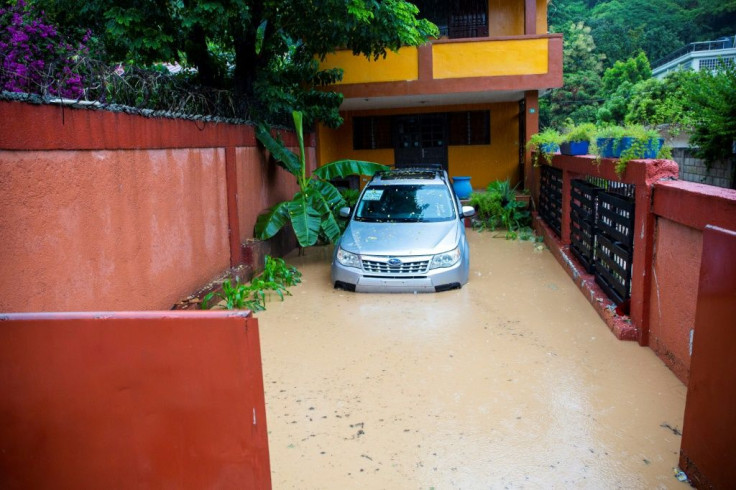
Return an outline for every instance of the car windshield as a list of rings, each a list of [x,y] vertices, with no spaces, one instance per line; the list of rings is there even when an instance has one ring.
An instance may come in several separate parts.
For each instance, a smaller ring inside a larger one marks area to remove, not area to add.
[[[357,221],[376,222],[428,222],[449,221],[456,217],[451,195],[444,185],[380,185],[367,188],[357,206],[355,217]]]

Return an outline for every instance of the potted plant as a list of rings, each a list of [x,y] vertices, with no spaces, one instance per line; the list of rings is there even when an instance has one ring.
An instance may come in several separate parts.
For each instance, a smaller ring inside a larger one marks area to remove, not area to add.
[[[543,131],[532,135],[526,146],[527,149],[534,152],[533,162],[536,166],[539,154],[543,155],[548,162],[551,156],[555,153],[559,151],[562,138],[559,132],[552,128],[548,128]]]
[[[621,142],[625,135],[625,129],[620,126],[607,126],[598,129],[595,134],[595,143],[593,151],[596,154],[601,158],[618,158],[621,154]]]
[[[596,134],[596,126],[592,123],[582,123],[584,124],[570,126],[562,136],[562,142],[560,145],[560,153],[566,155],[585,155],[589,153],[591,143]]]
[[[625,171],[627,163],[632,160],[639,159],[650,159],[657,158],[663,147],[664,141],[656,130],[652,129],[647,129],[640,125],[633,125],[624,128],[624,136],[621,138],[619,159],[616,165],[616,172],[621,175]]]

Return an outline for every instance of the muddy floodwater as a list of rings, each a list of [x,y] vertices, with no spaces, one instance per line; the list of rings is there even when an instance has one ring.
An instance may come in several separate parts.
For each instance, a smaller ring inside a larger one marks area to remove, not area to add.
[[[649,349],[616,339],[546,248],[529,242],[516,242],[468,231],[471,248],[471,281],[461,290],[432,294],[358,294],[334,290],[329,281],[329,248],[307,249],[305,257],[289,256],[286,261],[303,271],[303,281],[284,302],[271,301],[266,312],[259,313],[273,487],[277,489],[618,488],[633,489],[690,488],[675,479],[673,470],[678,461],[686,388]]]

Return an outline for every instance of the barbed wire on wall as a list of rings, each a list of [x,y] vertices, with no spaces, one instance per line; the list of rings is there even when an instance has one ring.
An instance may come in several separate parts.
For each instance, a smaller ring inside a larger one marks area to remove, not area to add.
[[[20,79],[20,84],[26,91],[0,91],[0,100],[10,100],[38,104],[59,104],[70,107],[121,112],[156,118],[170,118],[232,123],[237,124],[252,123],[253,119],[251,111],[252,101],[229,90],[205,87],[195,82],[196,73],[183,70],[173,73],[178,67],[163,64],[150,68],[143,68],[119,65],[111,66],[85,56],[77,57],[72,70],[60,70],[52,64],[46,64],[42,70],[29,71],[21,75],[16,72],[11,74],[4,70],[0,53],[0,80],[11,75]]]

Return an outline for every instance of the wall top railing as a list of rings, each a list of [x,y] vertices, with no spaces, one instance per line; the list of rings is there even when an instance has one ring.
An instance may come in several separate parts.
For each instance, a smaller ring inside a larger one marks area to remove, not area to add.
[[[678,58],[688,53],[694,52],[720,50],[728,49],[736,47],[736,36],[731,37],[725,37],[717,40],[691,43],[657,60],[652,64],[652,68],[654,69]]]

